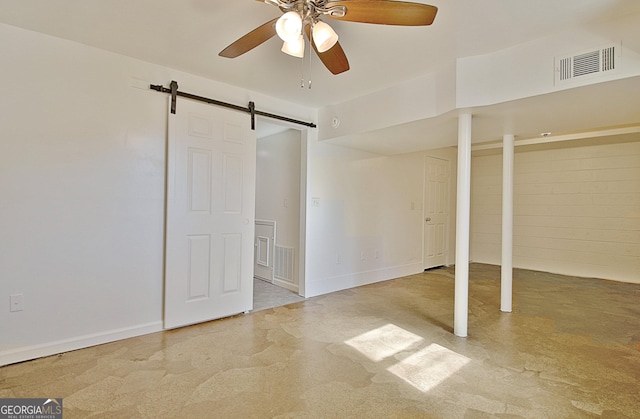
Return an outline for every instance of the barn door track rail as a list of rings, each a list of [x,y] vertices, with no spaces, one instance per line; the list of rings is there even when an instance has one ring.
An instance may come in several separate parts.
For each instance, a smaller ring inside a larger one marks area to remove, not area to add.
[[[178,96],[207,103],[212,105],[224,107],[251,114],[251,129],[255,131],[255,116],[257,115],[274,119],[314,128],[318,127],[314,123],[302,121],[274,114],[261,111],[255,109],[255,103],[252,101],[245,107],[224,102],[184,92],[178,91],[178,83],[175,81],[171,81],[169,89],[161,85],[150,85],[150,89],[155,90],[159,92],[171,94],[171,113],[176,114],[176,100]]]

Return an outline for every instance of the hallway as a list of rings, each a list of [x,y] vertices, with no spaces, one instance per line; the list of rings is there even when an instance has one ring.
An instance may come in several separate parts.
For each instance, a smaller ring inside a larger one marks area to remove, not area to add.
[[[297,302],[305,301],[305,299],[294,292],[260,279],[254,277],[253,302],[253,308],[252,312],[260,311],[265,309],[277,307]]]
[[[454,268],[445,268],[309,299],[298,303],[180,329],[145,336],[0,368],[0,397],[63,397],[65,418],[265,418],[278,417],[301,418],[427,418],[547,417],[551,418],[638,417],[640,413],[640,285],[571,277],[524,270],[514,270],[514,313],[506,314],[499,312],[499,266],[472,264],[470,268],[470,299],[469,338],[463,339],[452,335]]]

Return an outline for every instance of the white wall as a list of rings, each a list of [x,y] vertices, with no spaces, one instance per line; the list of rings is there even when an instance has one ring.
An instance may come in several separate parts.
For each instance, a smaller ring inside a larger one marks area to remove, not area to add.
[[[455,108],[456,75],[454,63],[442,63],[435,72],[424,75],[415,79],[399,83],[391,87],[340,103],[324,107],[319,112],[319,138],[323,140],[362,133],[432,117],[448,112]],[[338,127],[333,127],[332,122],[335,117],[341,121]]]
[[[416,273],[423,271],[423,234],[424,152],[393,156],[384,156],[345,148],[319,141],[309,141],[309,181],[307,203],[307,297]],[[455,160],[455,148],[430,151],[428,155]],[[455,237],[455,216],[451,216],[452,223],[451,238]],[[453,262],[454,250],[450,250],[449,264]],[[449,239],[450,249],[454,248],[454,240]],[[451,210],[455,214],[455,198]],[[454,175],[451,185],[456,184]],[[455,163],[452,167],[455,174]]]
[[[573,28],[543,36],[533,41],[484,55],[460,58],[457,63],[457,107],[462,108],[494,104],[543,94],[589,84],[608,81],[640,75],[640,28],[637,15],[621,16],[606,22],[593,22],[584,28]],[[555,57],[595,50],[614,44],[621,46],[615,71],[599,73],[596,78],[585,76],[560,85],[554,83],[555,69]]]
[[[5,83],[0,105],[0,365],[161,329],[163,292],[163,235],[165,150],[168,96],[145,88],[148,83],[168,85],[171,80],[178,80],[181,90],[237,104],[255,101],[258,109],[306,120],[316,120],[316,112],[255,93],[75,43],[0,24],[0,66]],[[9,312],[9,295],[23,294],[25,311]],[[142,88],[134,88],[131,84],[142,84]]]
[[[308,144],[310,157],[309,172],[311,183],[307,200],[307,244],[306,297],[421,271],[422,257],[421,211],[411,209],[411,202],[422,202],[423,169],[421,155],[400,158],[385,157],[319,142]]]
[[[585,277],[593,277],[640,283],[640,135],[637,142],[597,145],[588,145],[527,151],[526,147],[516,149],[514,169],[514,266],[524,268]],[[472,230],[471,259],[476,262],[500,264],[501,252],[501,215],[502,155],[474,156],[472,162]]]
[[[293,129],[284,132],[258,139],[257,144],[256,213],[256,219],[277,221],[276,244],[282,246],[295,248],[295,261],[294,272],[298,272],[300,249],[300,192],[301,170],[301,131]],[[293,284],[296,292],[298,288],[299,279],[296,273]]]

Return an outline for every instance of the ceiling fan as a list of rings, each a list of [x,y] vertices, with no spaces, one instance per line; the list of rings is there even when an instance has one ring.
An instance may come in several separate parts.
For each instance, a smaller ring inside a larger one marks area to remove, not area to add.
[[[284,42],[282,51],[292,56],[304,57],[304,33],[320,59],[331,73],[338,74],[349,70],[349,63],[344,51],[338,41],[338,36],[328,24],[322,21],[320,17],[327,17],[331,19],[363,23],[406,26],[426,26],[433,23],[438,9],[434,6],[410,2],[390,0],[347,0],[341,1],[319,0],[257,0],[279,8],[284,14],[260,26],[238,39],[219,53],[220,57],[235,58],[262,44],[277,34]]]

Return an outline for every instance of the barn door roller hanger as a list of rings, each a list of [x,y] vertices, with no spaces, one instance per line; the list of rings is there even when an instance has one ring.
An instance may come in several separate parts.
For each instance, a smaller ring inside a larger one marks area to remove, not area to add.
[[[161,85],[150,85],[150,89],[160,92],[171,94],[171,113],[176,114],[176,101],[178,96],[207,103],[213,105],[220,106],[251,114],[251,129],[255,131],[255,116],[257,115],[269,118],[292,123],[309,127],[316,128],[316,124],[309,122],[302,121],[274,114],[261,111],[255,109],[255,103],[252,101],[245,107],[224,102],[184,92],[178,91],[178,83],[175,81],[171,81],[169,89]]]

